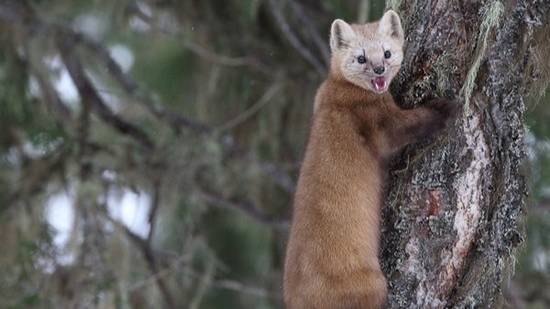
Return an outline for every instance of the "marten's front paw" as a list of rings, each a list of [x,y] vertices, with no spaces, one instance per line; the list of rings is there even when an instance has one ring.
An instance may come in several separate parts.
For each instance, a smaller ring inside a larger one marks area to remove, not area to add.
[[[454,119],[460,109],[461,106],[456,102],[447,99],[440,98],[429,101],[425,106],[433,111],[441,118],[447,120]]]
[[[436,123],[438,123],[437,127],[439,127],[442,129],[447,126],[448,122],[449,122],[455,118],[461,108],[461,106],[456,102],[446,99],[442,98],[438,98],[430,101],[424,106],[429,109],[434,113],[433,118]]]
[[[445,129],[448,125],[455,117],[460,109],[460,105],[456,102],[441,98],[440,98],[429,101],[422,106],[430,113],[427,119],[427,125],[425,126],[425,130],[422,136],[432,136],[437,133]]]

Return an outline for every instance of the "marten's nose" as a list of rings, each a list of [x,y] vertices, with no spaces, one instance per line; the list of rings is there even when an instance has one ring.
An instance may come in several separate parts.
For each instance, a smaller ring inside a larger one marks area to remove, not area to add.
[[[375,73],[379,75],[383,74],[385,70],[384,66],[378,66],[380,67],[375,67],[374,70]]]

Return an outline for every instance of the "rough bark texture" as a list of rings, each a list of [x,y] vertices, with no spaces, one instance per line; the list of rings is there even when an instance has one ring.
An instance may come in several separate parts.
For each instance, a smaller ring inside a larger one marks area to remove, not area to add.
[[[404,0],[388,3],[401,14],[407,35],[407,49],[403,68],[391,91],[403,106],[414,106],[434,96],[452,97],[463,106],[463,111],[450,129],[437,139],[409,147],[395,162],[390,174],[385,211],[381,258],[390,286],[390,308],[489,308],[501,306],[502,289],[513,270],[514,254],[524,235],[521,226],[526,201],[526,187],[522,166],[524,156],[523,127],[524,102],[534,70],[533,63],[534,30],[545,23],[549,13],[550,1],[501,1]]]

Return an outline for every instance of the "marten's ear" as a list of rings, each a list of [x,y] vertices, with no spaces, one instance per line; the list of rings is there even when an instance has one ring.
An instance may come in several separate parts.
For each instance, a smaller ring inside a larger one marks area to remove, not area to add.
[[[399,16],[396,12],[392,10],[388,10],[383,16],[379,22],[379,26],[378,31],[381,34],[391,37],[396,40],[403,44],[404,40],[404,33]]]
[[[330,43],[331,51],[333,52],[350,47],[351,43],[356,37],[356,35],[351,26],[344,21],[340,19],[336,19],[332,24],[331,28]]]

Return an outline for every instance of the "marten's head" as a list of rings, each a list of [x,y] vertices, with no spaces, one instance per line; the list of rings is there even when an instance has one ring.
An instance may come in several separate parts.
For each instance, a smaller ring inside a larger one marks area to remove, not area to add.
[[[330,45],[332,53],[331,68],[331,74],[335,74],[360,87],[378,93],[386,92],[391,81],[399,71],[403,57],[404,34],[399,17],[396,12],[389,9],[378,22],[361,25],[351,25],[340,19],[334,21],[331,28]]]

